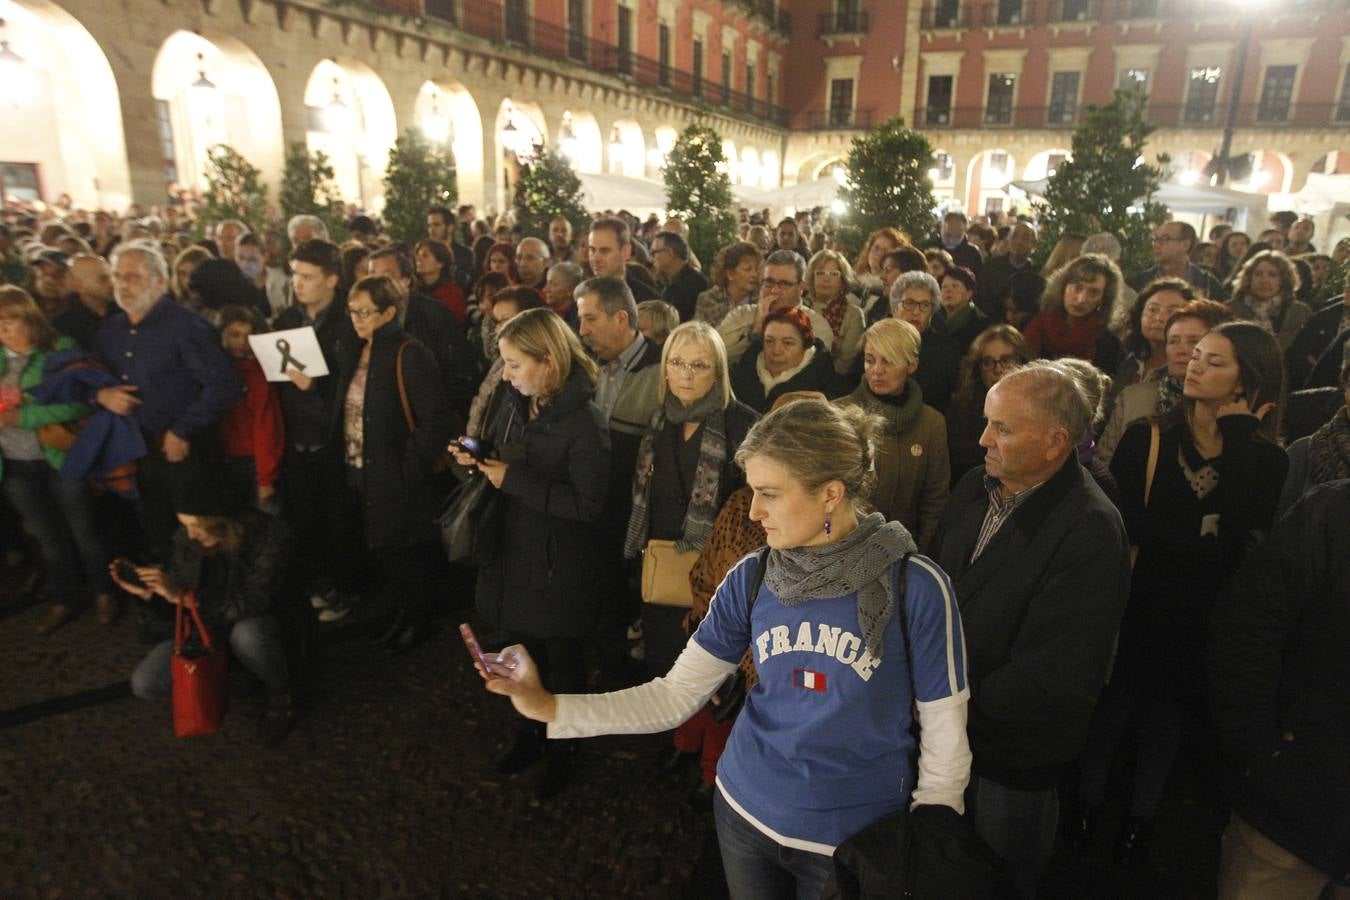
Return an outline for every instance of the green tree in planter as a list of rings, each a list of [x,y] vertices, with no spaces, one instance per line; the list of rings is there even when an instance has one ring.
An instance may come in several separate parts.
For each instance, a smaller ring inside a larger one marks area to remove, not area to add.
[[[1085,121],[1073,132],[1071,157],[1049,179],[1043,196],[1033,202],[1042,228],[1036,264],[1040,266],[1064,233],[1090,234],[1105,231],[1114,234],[1122,244],[1121,269],[1128,275],[1153,265],[1150,243],[1154,227],[1166,220],[1166,208],[1152,199],[1162,179],[1162,168],[1142,162],[1145,145],[1154,128],[1145,121],[1137,94],[1117,91],[1108,105],[1088,107]],[[1159,163],[1166,165],[1167,157],[1159,156]]]
[[[343,205],[334,180],[335,172],[326,155],[321,151],[310,154],[302,142],[292,142],[288,149],[280,195],[280,205],[285,221],[296,215],[315,215],[324,222],[332,239],[338,242],[346,232]]]
[[[204,236],[206,226],[228,219],[238,219],[247,224],[251,230],[261,230],[267,223],[267,205],[266,190],[261,180],[261,171],[250,163],[237,150],[220,143],[208,149],[205,175],[207,183],[202,202],[197,211],[196,230],[198,237]]]
[[[837,195],[844,207],[836,239],[853,256],[860,252],[868,234],[883,227],[897,227],[918,244],[933,230],[935,202],[928,173],[933,164],[933,148],[923,135],[905,126],[903,119],[896,117],[867,133],[854,138],[844,163],[848,179]]]
[[[719,250],[736,239],[736,223],[726,157],[723,153],[720,134],[705,125],[695,124],[686,128],[678,137],[667,158],[663,173],[666,189],[669,215],[679,217],[688,225],[690,246],[695,255],[708,266]]]
[[[555,151],[538,147],[535,160],[522,166],[515,190],[514,203],[517,209],[518,221],[526,235],[548,241],[548,224],[555,218],[561,216],[571,223],[574,233],[579,233],[591,220],[583,204],[581,182],[567,159]]]
[[[414,242],[425,235],[426,211],[432,205],[454,206],[457,196],[455,162],[448,149],[434,147],[415,129],[407,129],[399,137],[390,153],[384,182],[385,200],[383,215],[386,232],[396,241]]]

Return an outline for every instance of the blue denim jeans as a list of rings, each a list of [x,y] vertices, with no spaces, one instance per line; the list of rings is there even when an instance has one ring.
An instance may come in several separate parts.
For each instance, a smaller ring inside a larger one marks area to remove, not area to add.
[[[37,542],[43,561],[48,584],[59,603],[75,608],[85,605],[92,594],[111,593],[113,586],[107,570],[109,558],[105,542],[96,525],[92,497],[84,480],[63,480],[46,460],[23,461],[6,459],[0,488],[18,513],[24,530]]]
[[[1053,853],[1059,810],[1058,796],[1054,788],[1039,790],[1020,790],[1006,787],[982,776],[972,776],[966,795],[966,808],[976,830],[998,856],[1004,860],[1020,894],[1027,898],[1035,898],[1039,881]]]
[[[279,623],[271,614],[265,614],[240,620],[233,625],[229,632],[229,642],[234,655],[247,669],[264,683],[271,694],[282,693],[289,689],[289,679]],[[171,661],[173,653],[173,640],[168,640],[156,645],[138,665],[131,676],[131,688],[134,695],[142,699],[152,700],[168,697],[172,690]]]
[[[714,815],[719,845],[731,900],[818,900],[832,871],[832,857],[783,846],[762,833],[731,807],[717,788],[714,797]]]

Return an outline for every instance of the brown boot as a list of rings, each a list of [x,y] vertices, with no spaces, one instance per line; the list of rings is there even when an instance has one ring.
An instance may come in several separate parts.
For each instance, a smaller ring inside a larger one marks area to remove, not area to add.
[[[97,620],[103,625],[111,625],[115,620],[119,611],[119,603],[116,597],[110,594],[101,594],[96,597]]]
[[[72,614],[70,608],[62,604],[53,604],[48,610],[46,614],[36,627],[36,634],[41,635],[47,635],[59,628],[69,620]]]

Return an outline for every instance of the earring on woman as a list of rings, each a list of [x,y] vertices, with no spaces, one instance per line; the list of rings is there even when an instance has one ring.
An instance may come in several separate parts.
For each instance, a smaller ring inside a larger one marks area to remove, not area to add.
[[[831,518],[827,513],[824,524],[824,532],[827,539],[831,536],[832,527]]]

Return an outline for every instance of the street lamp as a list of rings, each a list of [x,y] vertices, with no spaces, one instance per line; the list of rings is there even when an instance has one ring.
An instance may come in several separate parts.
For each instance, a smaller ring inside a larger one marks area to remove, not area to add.
[[[425,137],[434,144],[443,145],[449,143],[451,138],[451,121],[439,112],[439,103],[440,95],[438,91],[432,91],[432,107],[430,112],[423,116],[421,124]]]
[[[33,73],[22,56],[12,49],[9,43],[5,19],[0,19],[0,90],[4,90],[10,103],[16,108],[30,101],[36,92],[36,85]]]
[[[353,122],[352,111],[342,99],[339,78],[335,75],[332,80],[333,84],[333,94],[331,100],[324,109],[323,118],[325,128],[330,134],[344,136],[351,134]]]

